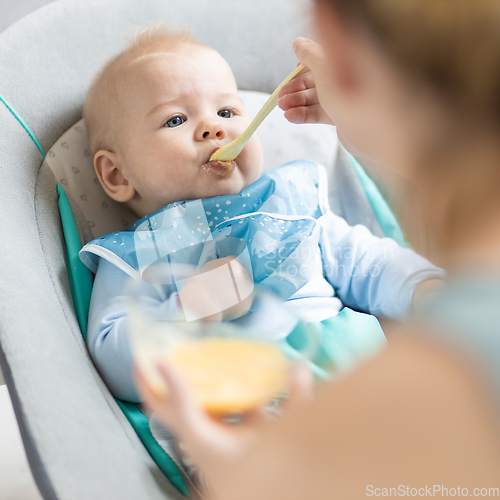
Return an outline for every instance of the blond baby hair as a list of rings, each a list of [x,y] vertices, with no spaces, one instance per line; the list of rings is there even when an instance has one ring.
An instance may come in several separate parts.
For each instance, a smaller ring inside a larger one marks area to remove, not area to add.
[[[92,154],[100,150],[107,150],[114,151],[117,139],[115,134],[120,114],[119,103],[117,95],[117,87],[125,72],[133,63],[147,57],[159,54],[171,53],[183,45],[189,44],[201,46],[207,46],[193,38],[189,31],[183,30],[173,30],[168,28],[163,24],[156,24],[142,29],[135,34],[127,48],[107,62],[94,78],[87,93],[83,109],[83,116],[85,120]]]

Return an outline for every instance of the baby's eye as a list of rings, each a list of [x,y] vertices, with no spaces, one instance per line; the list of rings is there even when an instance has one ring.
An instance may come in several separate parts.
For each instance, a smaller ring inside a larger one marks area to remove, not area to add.
[[[165,124],[166,127],[176,127],[182,125],[186,120],[183,116],[177,115],[167,120],[167,122]]]
[[[223,110],[219,110],[217,114],[221,117],[224,118],[232,118],[233,116],[233,112],[229,109],[221,109]]]

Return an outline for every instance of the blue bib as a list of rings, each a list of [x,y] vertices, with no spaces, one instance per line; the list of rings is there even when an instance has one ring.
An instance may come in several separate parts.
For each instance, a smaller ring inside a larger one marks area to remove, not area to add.
[[[171,262],[195,265],[199,267],[211,260],[233,255],[239,258],[255,282],[270,289],[286,300],[311,279],[320,233],[318,219],[329,209],[326,188],[326,173],[322,166],[296,160],[264,175],[237,195],[233,195],[176,202],[140,219],[126,230],[107,234],[88,243],[80,252],[80,258],[92,272],[96,272],[99,258],[106,259],[131,276],[140,276],[147,280],[148,275],[159,262]]]

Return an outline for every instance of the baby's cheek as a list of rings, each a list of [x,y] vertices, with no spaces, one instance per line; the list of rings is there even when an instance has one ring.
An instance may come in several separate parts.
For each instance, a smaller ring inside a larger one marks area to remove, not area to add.
[[[172,147],[166,148],[165,155],[165,159],[169,162],[178,166],[192,163],[194,158],[196,158],[196,154],[188,148],[183,148],[175,145]]]
[[[247,169],[247,176],[251,177],[251,182],[254,182],[260,175],[262,170],[263,162],[263,152],[262,147],[260,141],[256,135],[254,134],[249,141],[247,145],[243,151],[245,153],[245,161]]]

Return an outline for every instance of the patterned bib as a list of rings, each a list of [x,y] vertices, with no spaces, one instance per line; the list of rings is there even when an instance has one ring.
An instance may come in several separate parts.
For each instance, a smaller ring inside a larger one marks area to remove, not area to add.
[[[326,182],[326,171],[319,165],[296,160],[264,175],[237,195],[233,195],[176,202],[140,219],[126,230],[107,234],[88,243],[80,252],[80,258],[92,272],[96,272],[99,258],[104,258],[132,277],[140,276],[149,282],[156,265],[166,262],[195,265],[199,267],[211,260],[233,255],[240,259],[255,282],[270,289],[286,300],[311,279],[320,233],[318,220],[328,209]]]

